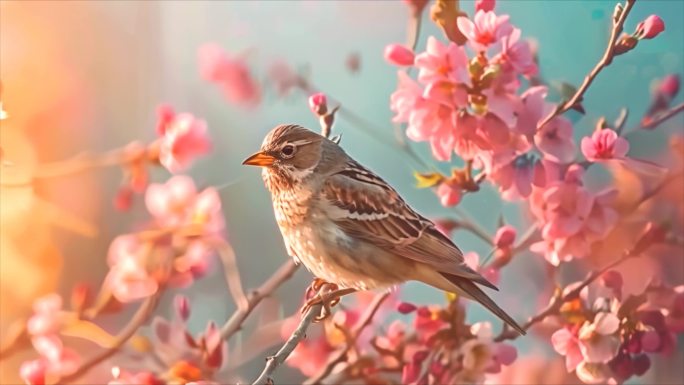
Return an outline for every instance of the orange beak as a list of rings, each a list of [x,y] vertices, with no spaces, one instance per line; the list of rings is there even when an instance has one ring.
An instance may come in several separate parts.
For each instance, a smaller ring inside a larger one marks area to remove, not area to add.
[[[262,152],[257,152],[246,159],[241,163],[244,165],[250,165],[254,166],[267,167],[273,165],[274,161],[275,161],[275,157],[269,155]]]

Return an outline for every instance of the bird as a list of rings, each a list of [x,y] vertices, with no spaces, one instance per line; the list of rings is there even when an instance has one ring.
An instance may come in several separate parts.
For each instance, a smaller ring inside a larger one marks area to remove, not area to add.
[[[282,235],[288,254],[299,264],[303,264],[317,279],[334,284],[346,291],[369,290],[393,287],[407,281],[419,281],[445,291],[457,294],[478,302],[523,336],[526,331],[484,292],[480,286],[498,290],[496,286],[465,263],[461,250],[428,219],[411,208],[395,189],[376,174],[350,157],[339,144],[315,132],[294,123],[275,126],[266,136],[259,151],[244,160],[242,164],[262,167],[262,178],[271,195],[275,218]]]

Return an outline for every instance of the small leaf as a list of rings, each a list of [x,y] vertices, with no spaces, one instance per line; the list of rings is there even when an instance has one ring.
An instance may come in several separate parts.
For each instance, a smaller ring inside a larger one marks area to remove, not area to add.
[[[66,336],[81,338],[88,340],[104,348],[108,348],[114,345],[116,338],[95,324],[89,321],[77,319],[71,322],[70,322],[62,329],[61,333]]]
[[[414,176],[417,182],[416,186],[419,188],[426,188],[433,187],[437,185],[442,182],[445,178],[443,175],[437,172],[428,173],[424,173],[414,172]]]

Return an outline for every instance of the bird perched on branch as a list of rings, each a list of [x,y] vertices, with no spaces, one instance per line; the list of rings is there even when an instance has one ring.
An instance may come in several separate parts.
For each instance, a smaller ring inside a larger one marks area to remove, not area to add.
[[[243,164],[263,167],[262,176],[271,195],[276,219],[289,254],[318,278],[342,288],[338,291],[345,294],[355,290],[367,290],[392,286],[410,280],[420,281],[445,291],[452,292],[477,301],[520,333],[525,334],[524,330],[479,287],[497,288],[477,272],[466,265],[461,251],[451,240],[440,232],[431,221],[414,211],[389,184],[354,160],[336,143],[323,136],[297,125],[281,125],[274,128],[265,138],[260,150],[245,160]]]

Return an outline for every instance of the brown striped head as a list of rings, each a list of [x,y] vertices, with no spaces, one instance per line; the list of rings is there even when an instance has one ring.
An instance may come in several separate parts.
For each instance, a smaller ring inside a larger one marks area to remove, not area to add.
[[[278,125],[265,138],[259,151],[245,160],[242,164],[264,167],[264,175],[274,180],[271,182],[290,186],[303,181],[311,175],[321,159],[323,144],[330,141],[319,134],[297,125]]]

